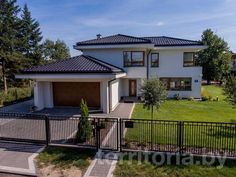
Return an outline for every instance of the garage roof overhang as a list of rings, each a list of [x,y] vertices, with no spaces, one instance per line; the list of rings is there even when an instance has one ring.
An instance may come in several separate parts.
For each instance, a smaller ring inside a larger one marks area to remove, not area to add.
[[[70,80],[87,79],[101,80],[104,79],[114,79],[124,77],[126,76],[126,73],[122,72],[120,73],[85,73],[81,73],[75,74],[77,73],[59,74],[60,73],[52,74],[18,74],[17,73],[16,78],[21,79],[25,79],[42,80]]]

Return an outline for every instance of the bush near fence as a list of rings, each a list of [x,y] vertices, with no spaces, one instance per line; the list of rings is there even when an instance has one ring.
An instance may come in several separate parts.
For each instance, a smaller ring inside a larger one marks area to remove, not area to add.
[[[9,105],[17,102],[22,101],[29,99],[33,96],[33,92],[31,87],[20,88],[14,87],[13,88],[9,88],[7,94],[4,93],[4,91],[0,92],[0,104],[6,106],[4,105]]]

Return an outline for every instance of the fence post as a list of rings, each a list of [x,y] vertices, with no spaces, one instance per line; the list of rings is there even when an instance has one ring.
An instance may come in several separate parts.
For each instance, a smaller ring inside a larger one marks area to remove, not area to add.
[[[120,142],[120,152],[122,152],[122,137],[123,139],[122,135],[123,136],[122,132],[122,128],[123,124],[122,126],[123,122],[121,118],[120,118],[119,122],[120,126],[119,124],[120,130],[120,135],[119,133]]]
[[[49,117],[45,115],[45,122],[46,136],[46,145],[48,146],[50,142],[50,124]]]
[[[100,146],[100,128],[99,123],[100,125],[99,120],[98,118],[95,118],[95,123],[96,137],[96,146],[97,152],[99,150]]]
[[[181,121],[179,121],[178,124],[178,145],[180,156],[182,154],[183,142],[183,135],[184,131],[183,133],[183,127],[184,123]]]

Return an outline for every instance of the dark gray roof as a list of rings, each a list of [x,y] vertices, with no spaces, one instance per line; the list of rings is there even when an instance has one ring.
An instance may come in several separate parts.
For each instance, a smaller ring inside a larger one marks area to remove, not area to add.
[[[163,36],[159,36],[161,37],[142,37],[149,40],[156,46],[190,46],[199,45],[203,45],[203,43],[198,41],[182,39],[178,38],[169,37]]]
[[[45,65],[41,66],[37,66],[29,69],[22,70],[21,73],[116,73],[123,72],[123,70],[110,64],[104,62],[100,60],[90,56],[85,55],[82,55],[78,56],[59,61],[58,62]]]
[[[204,44],[198,41],[189,40],[177,38],[163,36],[151,37],[138,37],[130,36],[119,34],[116,35],[115,35],[99,38],[101,39],[95,39],[84,41],[79,42],[75,45],[79,46],[98,45],[104,45],[123,44],[145,44],[143,43],[149,44],[153,44],[156,46],[189,46],[202,45]]]
[[[130,36],[126,35],[118,34],[116,35],[109,36],[105,37],[102,37],[99,39],[86,40],[86,41],[77,42],[76,46],[91,45],[104,45],[121,44],[137,44],[150,43],[151,41],[149,40],[137,37]]]

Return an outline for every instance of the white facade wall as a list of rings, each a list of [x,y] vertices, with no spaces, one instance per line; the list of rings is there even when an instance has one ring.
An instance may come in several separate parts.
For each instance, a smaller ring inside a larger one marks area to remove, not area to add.
[[[150,72],[149,70],[150,76],[151,78],[156,77],[160,77],[158,78],[165,77],[187,77],[192,78],[192,91],[169,91],[168,94],[169,97],[173,97],[174,95],[179,94],[181,97],[186,98],[190,97],[201,98],[201,92],[202,72],[202,67],[184,67],[183,64],[183,56],[184,52],[188,52],[190,51],[176,50],[161,50],[159,51],[154,51],[151,53],[159,53],[159,67],[151,67],[151,62],[150,63],[149,61],[150,68]],[[151,61],[151,54],[150,56],[150,61]]]
[[[120,85],[120,80],[118,79],[110,83],[110,110],[114,110],[118,104],[120,100],[120,94],[119,90],[121,90]]]
[[[151,53],[155,53],[159,53],[159,67],[151,67],[151,54],[149,56],[149,78],[156,77],[192,77],[192,91],[169,91],[168,94],[169,97],[173,97],[175,94],[179,94],[180,96],[185,98],[190,97],[200,98],[201,96],[202,67],[183,67],[183,52],[196,52],[196,49],[182,48],[184,49],[173,49],[167,50],[169,49],[152,50]],[[89,55],[116,66],[122,68],[127,72],[127,76],[123,78],[137,79],[137,95],[140,96],[140,86],[143,79],[147,77],[147,55],[148,51],[142,48],[138,49],[125,49],[119,48],[121,49],[93,49],[83,50],[83,55]],[[145,67],[123,67],[123,51],[145,51]],[[129,84],[128,79],[121,79],[122,87],[122,96],[129,96]]]
[[[106,62],[110,64],[114,65],[120,68],[123,68],[126,73],[127,73],[126,78],[146,78],[147,73],[146,62],[146,49],[91,49],[87,50],[84,50],[83,53],[85,55],[89,55],[96,58]],[[138,67],[124,67],[123,64],[123,51],[144,51],[145,53],[144,66]]]
[[[53,95],[52,86],[51,82],[35,82],[34,87],[34,105],[38,108],[36,109],[40,110],[44,108],[49,108],[53,107]]]

